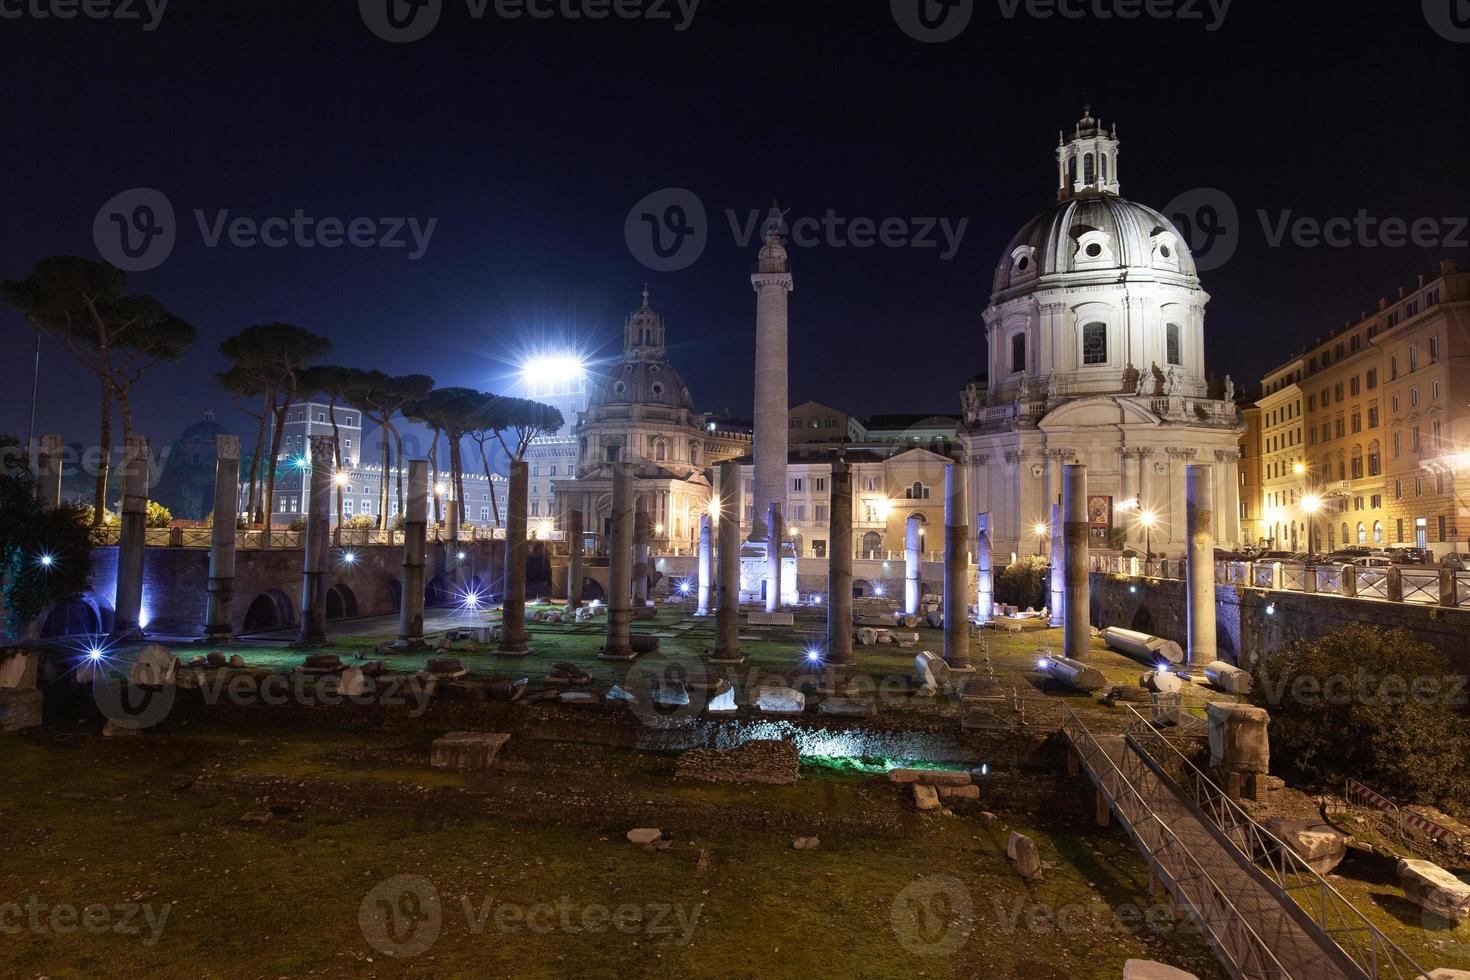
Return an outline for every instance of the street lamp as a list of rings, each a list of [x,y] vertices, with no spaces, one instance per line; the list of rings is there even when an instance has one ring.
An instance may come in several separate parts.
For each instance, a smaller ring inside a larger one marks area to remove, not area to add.
[[[1155,525],[1157,518],[1153,511],[1141,510],[1138,517],[1140,524],[1145,528],[1146,536],[1146,559],[1151,561],[1153,557],[1151,547],[1151,533],[1152,529]]]
[[[1315,515],[1320,511],[1323,502],[1321,497],[1315,494],[1308,494],[1301,499],[1301,507],[1307,516],[1307,550],[1309,563],[1313,560],[1315,553],[1313,540],[1315,523]]]

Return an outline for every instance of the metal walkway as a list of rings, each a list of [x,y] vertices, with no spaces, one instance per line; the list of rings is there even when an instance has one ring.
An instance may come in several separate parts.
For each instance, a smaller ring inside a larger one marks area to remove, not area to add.
[[[1161,882],[1197,926],[1231,976],[1246,978],[1394,978],[1413,980],[1425,972],[1277,838],[1262,829],[1130,705],[1131,718],[1126,735],[1093,735],[1068,707],[1060,728],[1081,760],[1083,768]]]

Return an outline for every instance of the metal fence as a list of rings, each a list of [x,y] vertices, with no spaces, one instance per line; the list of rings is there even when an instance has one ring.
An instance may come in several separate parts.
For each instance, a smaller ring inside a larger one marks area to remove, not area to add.
[[[1214,562],[1215,583],[1240,587],[1451,607],[1470,607],[1470,572],[1434,567],[1396,565],[1385,567],[1360,566],[1353,564],[1307,564],[1299,562],[1248,562],[1219,560]],[[1090,570],[1129,577],[1181,580],[1185,578],[1185,562],[1181,559],[1146,560],[1107,555],[1090,557]]]

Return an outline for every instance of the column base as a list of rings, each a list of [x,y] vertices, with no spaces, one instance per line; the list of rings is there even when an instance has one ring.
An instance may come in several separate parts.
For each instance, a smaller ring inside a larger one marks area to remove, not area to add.
[[[237,638],[233,633],[227,631],[225,632],[205,632],[196,643],[203,645],[226,645],[236,642]]]
[[[288,648],[297,649],[313,648],[318,647],[334,646],[335,642],[326,634],[323,634],[319,637],[310,637],[300,638],[288,644]]]
[[[968,664],[961,666],[952,665],[945,661],[949,669],[950,673],[972,674],[976,672],[976,668],[972,664]]]
[[[595,656],[597,660],[628,662],[636,660],[639,654],[631,649],[625,651],[611,650],[604,648]]]
[[[516,647],[499,648],[490,652],[492,657],[522,658],[530,655],[532,651],[527,643]]]
[[[108,637],[109,643],[131,643],[144,641],[147,637],[140,626],[125,626],[115,627]]]
[[[394,650],[415,651],[421,651],[430,649],[430,645],[425,638],[401,638],[390,642],[389,647]]]
[[[746,656],[737,652],[732,654],[728,652],[713,652],[706,658],[707,662],[711,664],[733,666],[743,665],[746,661]]]

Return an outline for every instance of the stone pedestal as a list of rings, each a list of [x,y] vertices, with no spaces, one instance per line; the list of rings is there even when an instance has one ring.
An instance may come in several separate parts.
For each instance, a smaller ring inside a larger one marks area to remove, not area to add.
[[[968,610],[969,581],[968,526],[965,522],[965,501],[964,470],[960,464],[949,464],[946,468],[945,542],[944,575],[944,624],[945,638],[944,659],[952,670],[971,670]]]
[[[1091,652],[1090,609],[1090,590],[1088,570],[1088,520],[1086,466],[1081,464],[1066,464],[1063,473],[1063,538],[1065,575],[1064,588],[1064,652],[1067,657],[1077,660],[1087,660]]]
[[[982,625],[992,619],[994,610],[994,578],[990,532],[991,516],[988,512],[977,515],[976,537],[977,555],[977,594],[978,604],[977,619]]]
[[[700,517],[699,539],[697,599],[698,603],[695,616],[709,616],[711,609],[711,595],[713,583],[713,539],[711,518],[709,514],[705,514]]]
[[[1206,705],[1209,728],[1210,765],[1225,773],[1250,774],[1264,774],[1269,772],[1269,714],[1265,709],[1249,705],[1213,702]]]
[[[232,435],[217,435],[216,440],[217,455],[208,585],[208,594],[204,640],[209,643],[224,643],[233,638],[230,616],[230,605],[234,581],[240,458],[239,437]]]
[[[142,608],[144,557],[149,480],[148,439],[135,435],[128,438],[124,451],[118,564],[114,602],[114,624],[112,635],[115,640],[132,640],[142,637]]]
[[[766,612],[771,613],[779,610],[782,603],[783,579],[783,564],[782,559],[784,540],[784,524],[781,505],[773,503],[768,507],[767,526],[767,544],[766,557],[767,567],[765,605]]]
[[[608,548],[609,574],[608,624],[605,644],[598,659],[631,660],[636,656],[630,643],[631,599],[631,585],[633,557],[634,492],[632,465],[627,462],[620,462],[613,465],[612,494],[612,533]]]
[[[400,605],[399,634],[395,646],[400,648],[421,649],[426,646],[424,635],[424,603],[426,568],[427,508],[428,480],[427,462],[422,460],[409,460],[407,508],[404,527],[403,585]]]
[[[496,652],[502,655],[523,656],[529,652],[525,623],[528,506],[528,466],[523,460],[510,463],[508,485],[508,506],[506,528],[506,548],[507,562],[505,579],[506,585],[503,606],[503,624],[501,644]]]
[[[301,610],[301,624],[296,642],[297,646],[313,646],[328,643],[325,621],[330,534],[332,476],[335,463],[335,440],[329,436],[311,436],[310,441],[310,466],[307,477],[308,487]]]
[[[569,547],[569,561],[566,594],[568,610],[580,607],[583,587],[583,558],[584,538],[583,515],[581,509],[571,509],[567,516],[566,534]]]
[[[1218,657],[1216,611],[1215,601],[1213,488],[1211,466],[1202,464],[1193,464],[1186,467],[1186,534],[1187,538],[1186,583],[1188,627],[1188,662],[1191,666],[1213,663]]]
[[[47,510],[56,510],[60,504],[64,445],[61,435],[46,435],[41,437],[37,462],[37,479],[36,490],[38,502]]]
[[[717,577],[714,650],[710,659],[711,663],[739,664],[745,660],[739,649],[738,632],[741,563],[739,515],[740,467],[731,460],[720,464],[719,491]]]
[[[852,482],[850,466],[843,460],[833,463],[831,474],[830,513],[828,552],[827,646],[825,660],[829,666],[846,667],[856,664],[853,653],[853,587]]]

